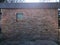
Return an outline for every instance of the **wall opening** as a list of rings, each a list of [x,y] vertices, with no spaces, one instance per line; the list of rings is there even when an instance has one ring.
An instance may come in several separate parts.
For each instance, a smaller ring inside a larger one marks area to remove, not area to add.
[[[22,20],[23,18],[23,13],[16,13],[16,21]]]

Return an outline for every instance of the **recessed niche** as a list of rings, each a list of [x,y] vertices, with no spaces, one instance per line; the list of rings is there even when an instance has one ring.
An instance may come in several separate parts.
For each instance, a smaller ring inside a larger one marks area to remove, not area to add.
[[[19,21],[19,20],[23,20],[23,13],[17,13],[16,16],[16,20]]]

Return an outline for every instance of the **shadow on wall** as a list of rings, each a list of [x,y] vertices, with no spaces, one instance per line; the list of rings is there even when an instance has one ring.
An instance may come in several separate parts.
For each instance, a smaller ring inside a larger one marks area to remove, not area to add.
[[[58,37],[58,33],[57,30],[58,32],[57,26],[58,28],[57,24],[57,20],[56,22],[57,18],[57,17],[55,13],[55,10],[50,9],[48,12],[48,8],[46,11],[45,9],[43,10],[44,9],[38,10],[40,9],[36,10],[35,9],[33,10],[29,10],[31,9],[26,10],[28,9],[24,10],[26,9],[23,10],[19,9],[21,10],[17,9],[15,12],[15,9],[11,10],[12,9],[8,10],[10,9],[3,9],[2,12],[3,10],[2,23],[2,31],[4,35],[4,39],[5,38],[8,40],[15,40],[13,41],[20,40],[28,40],[32,41],[39,40],[49,40],[56,41]],[[16,18],[14,17],[16,17],[15,13],[18,12],[24,12],[25,16],[24,14],[25,18],[26,19],[21,20],[17,22],[16,23]],[[51,14],[49,13],[54,12]],[[7,14],[6,12],[7,10]],[[12,12],[13,10],[13,14]],[[31,13],[31,11],[32,11],[32,12]],[[42,12],[43,12],[43,13],[42,14]],[[8,16],[8,14],[9,14],[9,15]],[[37,16],[37,14],[38,14],[38,15]]]
[[[22,39],[26,40],[24,39],[29,40],[55,40],[53,41],[57,40],[57,31],[53,28],[56,28],[51,26],[54,26],[52,22],[48,20],[45,19],[38,21],[38,19],[33,19],[35,18],[31,19],[24,20],[21,22],[14,22],[10,24],[7,24],[7,27],[5,24],[5,28],[7,28],[8,25],[8,29],[11,29],[6,31],[6,36],[8,36],[8,37],[13,39],[14,41],[16,37],[16,40],[20,40]],[[44,21],[43,22],[43,20],[44,20]]]

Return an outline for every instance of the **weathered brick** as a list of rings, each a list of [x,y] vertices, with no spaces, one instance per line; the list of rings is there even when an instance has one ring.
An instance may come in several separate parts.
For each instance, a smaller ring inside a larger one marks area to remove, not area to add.
[[[1,19],[2,23],[2,32],[6,35],[8,36],[6,37],[11,37],[11,34],[13,36],[18,34],[25,35],[26,35],[26,37],[38,38],[42,39],[41,38],[47,37],[45,38],[50,38],[56,40],[57,38],[58,32],[57,34],[58,28],[57,30],[58,26],[58,10],[56,9],[2,9],[2,14],[3,12],[2,17],[2,21]],[[24,16],[23,20],[16,21],[16,13],[23,13],[24,15],[22,16]],[[29,35],[29,36],[28,37],[28,35]],[[23,37],[24,37],[24,36],[23,35]]]

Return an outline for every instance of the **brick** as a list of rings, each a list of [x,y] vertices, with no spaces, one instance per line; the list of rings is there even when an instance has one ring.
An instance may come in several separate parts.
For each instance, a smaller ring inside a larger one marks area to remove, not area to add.
[[[49,38],[48,37],[53,39],[56,40],[57,38],[58,33],[57,35],[58,28],[57,30],[58,26],[58,10],[56,9],[2,9],[2,14],[3,12],[2,17],[2,21],[1,19],[2,23],[2,32],[6,35],[8,35],[5,37],[10,37],[12,34],[12,36],[16,34],[17,36],[17,34],[21,34],[22,36],[22,34],[25,35],[30,35],[30,37],[33,36],[32,38],[35,37],[33,38],[38,38],[36,37],[41,38],[43,37],[44,38],[46,34],[47,37],[45,38]],[[24,16],[23,20],[16,21],[16,13],[23,13],[24,15],[22,16]],[[41,31],[41,32],[40,33],[40,31]],[[43,34],[43,35],[42,36],[42,34]],[[40,36],[39,37],[39,35],[40,35]],[[27,36],[27,37],[28,37],[29,36]]]

